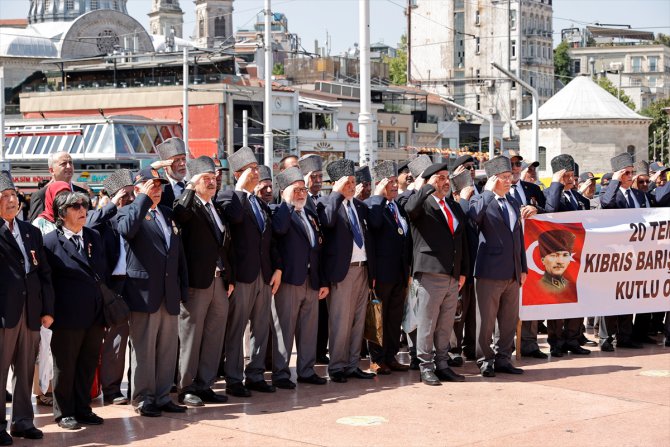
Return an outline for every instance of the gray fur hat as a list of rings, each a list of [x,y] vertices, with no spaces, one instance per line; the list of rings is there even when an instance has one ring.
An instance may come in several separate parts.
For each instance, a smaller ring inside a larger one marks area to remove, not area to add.
[[[468,186],[472,186],[473,182],[472,177],[469,170],[465,170],[459,174],[450,177],[451,183],[451,190],[457,193]]]
[[[2,192],[9,189],[13,189],[15,190],[16,188],[13,182],[11,174],[9,171],[3,171],[1,172],[0,173],[0,192]]]
[[[550,163],[552,169],[552,173],[555,173],[561,170],[571,171],[575,172],[575,162],[572,156],[567,154],[560,154],[552,159]]]
[[[419,177],[423,171],[433,164],[433,162],[429,156],[425,154],[422,154],[415,159],[410,162],[408,166],[414,178],[419,178]]]
[[[372,168],[372,173],[375,181],[378,182],[385,178],[393,177],[397,176],[398,169],[396,164],[394,161],[386,160],[384,161],[380,161],[377,165]]]
[[[216,166],[213,160],[209,157],[204,155],[194,159],[187,161],[187,168],[190,176],[193,177],[199,174],[206,173],[210,173],[214,174],[216,171]]]
[[[631,168],[634,164],[632,155],[626,152],[621,154],[617,155],[610,160],[613,173],[630,166]]]
[[[363,166],[355,169],[355,176],[356,182],[357,184],[367,182],[372,182],[372,179],[369,167],[367,166]]]
[[[104,189],[106,190],[110,197],[114,196],[118,191],[125,187],[134,185],[134,176],[132,171],[127,169],[119,169],[111,173],[108,177],[104,179],[103,184]]]
[[[298,159],[298,164],[303,176],[307,175],[309,172],[322,171],[323,167],[323,160],[321,156],[316,154],[309,154],[303,156]]]
[[[635,173],[638,175],[644,175],[649,176],[649,164],[647,161],[641,160],[637,162],[636,162],[634,166]]]
[[[507,157],[499,155],[484,163],[483,166],[486,173],[487,177],[491,177],[505,172],[511,172],[511,160]]]
[[[350,160],[346,159],[339,159],[329,163],[326,167],[326,170],[332,182],[336,182],[338,180],[342,177],[347,176],[355,176],[355,171],[354,162]]]
[[[260,165],[258,166],[259,174],[259,181],[268,180],[272,180],[272,169],[265,165]]]
[[[237,151],[228,157],[228,161],[230,168],[232,172],[236,172],[241,170],[246,166],[252,163],[258,163],[256,156],[253,151],[253,150],[246,146],[241,148]]]
[[[186,155],[184,142],[182,139],[174,137],[166,140],[162,143],[157,146],[156,149],[159,155],[162,160],[167,160],[174,156],[179,155]]]
[[[276,176],[277,183],[281,191],[285,190],[289,186],[295,182],[300,181],[304,181],[304,177],[299,167],[292,167],[283,171]]]

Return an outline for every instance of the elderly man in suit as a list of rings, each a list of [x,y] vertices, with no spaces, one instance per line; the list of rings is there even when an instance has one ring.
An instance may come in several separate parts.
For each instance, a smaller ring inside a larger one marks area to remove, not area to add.
[[[206,156],[202,156],[188,162],[188,170],[191,177],[182,196],[176,202],[174,208],[174,218],[181,228],[189,280],[188,301],[182,303],[178,322],[180,343],[178,373],[179,402],[191,406],[201,406],[205,403],[222,403],[227,401],[227,396],[217,394],[212,390],[222,353],[228,313],[228,298],[233,288],[233,282],[230,255],[231,246],[230,231],[226,224],[222,208],[212,202],[216,194],[216,167],[212,159]]]
[[[405,210],[410,218],[413,243],[413,275],[418,284],[417,335],[417,356],[420,361],[421,381],[428,385],[441,385],[441,381],[458,382],[465,381],[464,377],[452,371],[448,365],[449,353],[449,343],[456,311],[459,291],[465,282],[469,268],[467,240],[465,227],[466,217],[459,205],[453,201],[450,192],[449,172],[447,163],[435,163],[426,168],[415,181],[415,193],[410,196],[405,205]]]
[[[275,387],[292,390],[296,385],[291,380],[289,365],[294,339],[297,347],[297,362],[296,369],[298,382],[322,385],[326,383],[326,379],[318,376],[314,369],[316,358],[316,339],[318,319],[318,302],[326,297],[328,293],[320,261],[321,248],[323,244],[323,238],[317,220],[317,216],[306,208],[307,194],[303,176],[299,168],[291,167],[278,174],[277,180],[283,201],[275,210],[272,221],[273,229],[284,268],[281,284],[272,302],[273,330],[273,365],[272,382]]]
[[[258,165],[259,177],[259,181],[254,190],[255,195],[266,204],[270,205],[273,200],[273,190],[272,171],[270,167],[263,165]]]
[[[262,392],[275,392],[276,388],[264,381],[265,361],[271,322],[271,298],[280,285],[282,274],[281,261],[274,245],[272,234],[272,222],[268,205],[253,194],[259,182],[259,171],[256,156],[250,148],[244,147],[227,158],[236,179],[235,190],[229,190],[218,193],[217,199],[231,228],[235,278],[235,289],[229,303],[225,352],[226,394],[238,397],[251,397],[251,390]],[[242,348],[244,333],[248,321],[250,322],[251,340],[251,350],[250,361],[245,368]]]
[[[168,183],[154,168],[144,168],[135,177],[135,201],[119,210],[117,216],[117,229],[127,242],[126,269],[127,274],[124,295],[131,312],[129,320],[129,337],[132,345],[131,364],[132,403],[140,415],[150,417],[161,416],[161,412],[181,413],[186,411],[186,407],[175,404],[170,398],[169,393],[173,382],[177,357],[178,331],[178,316],[180,312],[180,303],[188,300],[188,277],[186,261],[179,230],[172,218],[172,208],[160,204],[162,193],[161,186]]]
[[[151,164],[154,169],[164,168],[167,182],[163,187],[163,191],[160,204],[167,207],[172,208],[176,199],[179,199],[183,193],[186,185],[185,180],[187,173],[187,156],[184,141],[176,137],[167,139],[157,146],[156,149],[161,159]]]
[[[369,166],[362,166],[355,169],[355,173],[356,187],[354,197],[359,200],[364,201],[368,199],[371,195],[372,189],[372,179]]]
[[[483,377],[493,377],[497,372],[513,374],[522,374],[523,370],[512,365],[511,357],[514,347],[514,338],[518,319],[519,289],[526,279],[527,269],[523,237],[520,206],[517,201],[508,194],[512,183],[512,167],[509,157],[497,156],[485,163],[484,167],[488,178],[482,193],[471,198],[470,203],[469,215],[477,225],[479,230],[479,243],[474,273],[478,314],[477,347],[478,364]],[[499,333],[495,351],[491,347],[496,321],[498,325]]]
[[[6,384],[9,368],[13,367],[13,383],[12,414],[10,431],[11,435],[7,433],[7,421],[4,416],[0,425],[0,445],[12,445],[12,436],[30,439],[42,439],[43,433],[34,426],[34,416],[31,398],[31,389],[38,348],[40,325],[49,328],[53,322],[54,308],[54,292],[52,287],[51,272],[44,252],[42,235],[39,230],[28,223],[15,219],[20,209],[16,190],[9,172],[3,170],[0,174],[0,263],[4,266],[0,270],[0,383]],[[4,409],[6,405],[6,393],[0,391],[0,406]]]
[[[382,317],[383,335],[382,346],[369,342],[369,350],[372,364],[370,369],[377,374],[389,374],[393,371],[407,371],[410,366],[399,363],[395,356],[399,350],[401,325],[410,272],[409,268],[411,261],[411,240],[408,216],[395,200],[398,194],[397,169],[394,161],[382,161],[372,168],[377,185],[373,195],[365,202],[369,209],[368,221],[375,248],[376,279],[375,290],[378,298],[382,304]]]
[[[364,203],[354,198],[355,184],[353,160],[340,159],[329,163],[326,168],[333,185],[333,189],[330,195],[319,200],[317,209],[325,240],[323,256],[323,263],[326,279],[330,286],[330,294],[328,298],[330,354],[329,373],[332,382],[345,383],[348,377],[363,379],[372,379],[375,375],[361,370],[358,366],[362,344],[368,292],[374,283],[374,254],[371,237],[367,225],[368,210]]]

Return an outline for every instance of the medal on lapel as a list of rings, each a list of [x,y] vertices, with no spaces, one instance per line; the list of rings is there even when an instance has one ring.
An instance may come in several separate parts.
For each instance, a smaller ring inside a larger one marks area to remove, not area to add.
[[[175,236],[179,235],[179,230],[176,225],[174,221],[172,221],[172,229]]]
[[[89,241],[87,248],[88,248],[88,258],[90,259],[92,256],[92,245]]]
[[[145,220],[150,221],[152,220],[149,214],[148,213],[145,217]]]
[[[403,234],[404,236],[404,233],[401,227],[398,227],[397,232],[398,230],[398,234],[402,236]]]
[[[38,266],[38,261],[37,259],[35,250],[30,250],[31,258],[32,256],[32,261],[34,266]]]

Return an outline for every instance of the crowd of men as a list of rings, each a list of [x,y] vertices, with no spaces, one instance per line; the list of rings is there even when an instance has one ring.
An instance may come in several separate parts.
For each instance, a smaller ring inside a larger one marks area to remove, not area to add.
[[[302,385],[325,385],[328,380],[315,372],[316,363],[327,363],[329,381],[340,383],[414,369],[427,386],[466,380],[453,369],[475,360],[483,377],[524,372],[512,364],[519,307],[519,290],[528,275],[522,221],[537,214],[591,210],[597,208],[637,208],[670,206],[670,185],[666,183],[668,169],[656,163],[635,162],[627,153],[611,159],[612,172],[599,178],[590,172],[580,173],[571,155],[561,155],[551,160],[552,182],[544,191],[537,179],[538,162],[526,163],[517,151],[508,151],[482,164],[487,178],[478,179],[474,159],[466,154],[453,161],[435,163],[425,154],[399,164],[389,160],[361,168],[345,158],[324,165],[319,155],[284,157],[274,181],[270,167],[259,165],[255,153],[246,146],[227,158],[235,187],[221,188],[221,168],[208,156],[188,160],[183,141],[173,137],[157,147],[161,160],[138,172],[118,169],[103,182],[111,201],[87,214],[85,230],[77,225],[74,213],[88,205],[72,183],[72,159],[60,152],[50,156],[51,184],[33,195],[29,216],[42,233],[16,217],[21,209],[10,173],[0,175],[0,380],[6,383],[10,366],[14,368],[12,414],[9,434],[6,420],[0,427],[0,445],[11,445],[13,436],[39,440],[43,433],[34,426],[30,392],[38,347],[40,326],[54,327],[54,340],[77,338],[83,349],[88,340],[101,351],[100,380],[105,404],[132,404],[141,416],[158,417],[164,412],[186,412],[187,407],[226,402],[229,396],[248,398],[254,392],[269,393]],[[588,355],[586,329],[597,325],[601,351],[640,347],[660,331],[670,340],[670,318],[664,314],[604,316],[546,321],[550,354],[540,351],[536,337],[545,325],[536,321],[522,323],[521,355],[537,358]],[[103,423],[89,406],[93,375],[71,371],[72,378],[63,378],[64,347],[50,341],[56,363],[54,417],[64,430]],[[82,318],[76,309],[59,316],[67,296],[52,273],[67,276],[72,268],[101,282],[124,299],[130,311],[128,320],[115,325],[104,321],[103,297],[95,291],[78,298],[91,323],[58,323]],[[561,258],[570,255],[575,236],[558,232],[539,240],[547,288],[565,288]],[[382,343],[366,343],[363,336],[370,293],[382,303]],[[130,350],[128,396],[121,393],[127,346]],[[67,381],[77,397],[70,412],[62,393]],[[409,344],[410,365],[397,360],[402,338]],[[74,258],[79,266],[50,266],[59,256]],[[370,370],[360,369],[362,348],[370,353]],[[330,194],[322,195],[324,167],[332,184]],[[297,349],[295,378],[289,368],[294,342]],[[212,390],[220,376],[225,377],[225,394]],[[176,403],[170,395],[176,385]]]

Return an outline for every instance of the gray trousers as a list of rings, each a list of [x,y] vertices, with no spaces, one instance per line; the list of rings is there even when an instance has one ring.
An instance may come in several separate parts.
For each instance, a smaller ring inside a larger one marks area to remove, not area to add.
[[[248,283],[237,282],[229,303],[225,349],[225,376],[227,385],[242,382],[244,375],[251,382],[256,382],[264,380],[265,360],[271,321],[271,302],[272,296],[270,286],[265,283],[260,272],[255,281]],[[244,334],[247,322],[250,322],[250,360],[245,369],[243,346]]]
[[[10,365],[13,365],[13,373],[12,388],[13,392],[11,428],[15,430],[25,430],[34,427],[34,417],[31,391],[40,336],[39,331],[32,331],[26,325],[25,308],[15,328],[0,329],[0,382],[6,386]],[[0,390],[0,405],[6,413],[6,393]],[[0,422],[0,430],[7,430],[7,420],[4,416]]]
[[[521,355],[527,355],[537,350],[539,350],[539,346],[537,342],[538,328],[538,321],[522,321],[521,340]]]
[[[328,368],[329,375],[340,372],[347,374],[357,369],[360,359],[360,352],[362,344],[369,291],[367,270],[366,266],[350,266],[347,274],[341,282],[333,284],[328,298],[329,328],[329,342],[330,362]]]
[[[180,304],[180,314],[178,320],[179,342],[178,388],[182,393],[209,390],[216,380],[225,337],[229,303],[224,281],[221,277],[216,277],[208,289],[202,289],[188,288],[188,302]]]
[[[453,330],[454,321],[458,298],[458,280],[450,275],[431,273],[415,273],[414,277],[418,282],[419,287],[417,297],[418,302],[417,315],[417,356],[420,362],[421,371],[431,371],[435,369],[441,370],[447,368],[450,337]]]
[[[295,339],[297,347],[297,357],[296,372],[298,377],[309,377],[315,374],[314,365],[316,361],[316,344],[318,325],[318,291],[313,290],[307,283],[300,286],[282,283],[272,301],[273,333],[273,369],[272,380],[291,379],[289,364]]]
[[[519,296],[519,283],[513,279],[507,280],[496,280],[484,278],[475,278],[475,285],[477,297],[477,321],[478,325],[477,340],[477,350],[478,364],[483,367],[496,362],[500,366],[510,364],[511,355],[514,349],[514,340],[518,318]],[[491,344],[497,320],[498,325],[499,337],[494,351]]]
[[[129,335],[132,346],[131,355],[131,361],[132,403],[139,407],[152,403],[160,407],[170,401],[169,393],[174,380],[178,341],[178,324],[176,315],[170,315],[163,304],[155,313],[131,312],[130,317],[130,330]]]

